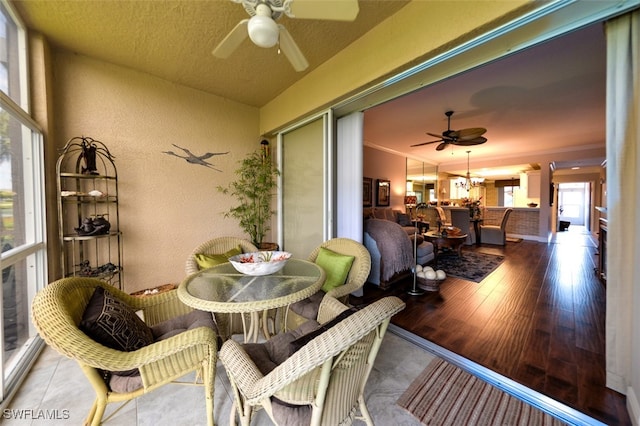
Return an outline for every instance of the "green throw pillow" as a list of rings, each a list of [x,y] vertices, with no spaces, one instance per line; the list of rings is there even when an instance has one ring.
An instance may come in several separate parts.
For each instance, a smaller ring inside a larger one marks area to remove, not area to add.
[[[199,269],[204,269],[208,268],[224,263],[228,262],[229,258],[235,255],[242,254],[242,250],[240,246],[238,246],[222,254],[195,254],[195,258],[198,265]]]
[[[327,292],[344,284],[346,280],[354,260],[355,256],[339,254],[323,247],[321,248],[315,263],[321,267],[322,267],[326,274],[326,279],[322,287],[323,291]]]

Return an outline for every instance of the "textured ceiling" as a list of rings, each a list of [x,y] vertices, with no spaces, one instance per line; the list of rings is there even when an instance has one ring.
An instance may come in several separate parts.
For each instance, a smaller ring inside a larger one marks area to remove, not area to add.
[[[434,164],[458,166],[452,173],[466,174],[467,150],[470,150],[471,171],[480,174],[481,170],[473,170],[479,159],[500,159],[526,156],[533,151],[546,154],[575,152],[589,148],[601,148],[605,146],[606,60],[606,47],[602,24],[594,24],[587,27],[450,78],[366,111],[364,136],[366,144],[405,154]],[[412,148],[411,145],[438,139],[426,133],[440,134],[447,129],[447,118],[444,113],[449,110],[454,110],[450,125],[453,130],[478,127],[486,128],[487,143],[468,147],[450,145],[442,151],[436,151],[437,143]],[[577,155],[574,159],[556,164],[561,168],[600,165],[604,158],[582,158]],[[516,175],[523,165],[516,165],[509,173]]]
[[[295,72],[284,55],[278,54],[277,47],[266,49],[255,46],[248,38],[228,59],[216,59],[211,52],[239,21],[249,17],[243,6],[228,0],[151,0],[145,1],[123,0],[116,1],[84,0],[22,0],[13,2],[28,27],[44,34],[54,46],[112,63],[145,72],[170,81],[254,106],[262,106],[296,81],[334,55],[405,5],[407,0],[380,1],[359,0],[360,11],[355,21],[349,22],[291,19],[285,16],[277,21],[286,27],[311,65],[305,72]]]
[[[366,111],[364,135],[366,144],[440,165],[466,163],[466,150],[471,149],[471,164],[483,158],[525,155],[529,152],[566,152],[590,146],[604,146],[605,118],[605,45],[601,25],[590,27],[451,78]],[[283,16],[278,22],[285,25],[310,63],[306,72],[297,73],[277,48],[263,49],[255,46],[247,38],[228,59],[217,59],[210,53],[239,21],[248,17],[243,7],[229,0],[71,0],[23,0],[13,2],[28,27],[44,34],[53,46],[154,75],[167,80],[257,107],[264,105],[298,80],[404,6],[408,1],[359,0],[360,11],[355,22],[345,22],[293,19]],[[446,129],[446,110],[453,110],[452,128],[486,127],[488,143],[472,147],[456,147],[437,152],[435,144],[413,149],[410,145],[432,139],[426,132],[439,134]],[[599,159],[576,159],[561,163],[562,167],[594,165]]]

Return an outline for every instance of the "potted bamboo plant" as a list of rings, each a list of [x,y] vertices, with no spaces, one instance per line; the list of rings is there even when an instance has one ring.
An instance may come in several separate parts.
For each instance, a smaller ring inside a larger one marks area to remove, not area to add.
[[[235,171],[236,179],[226,187],[218,186],[218,190],[224,194],[230,195],[236,198],[238,204],[224,213],[224,217],[231,217],[237,219],[241,228],[248,234],[253,244],[260,249],[277,250],[277,244],[263,242],[265,235],[270,229],[271,216],[276,212],[272,208],[272,202],[277,184],[277,177],[280,173],[272,161],[268,147],[268,142],[262,141],[262,148],[251,153],[240,162],[239,168]]]

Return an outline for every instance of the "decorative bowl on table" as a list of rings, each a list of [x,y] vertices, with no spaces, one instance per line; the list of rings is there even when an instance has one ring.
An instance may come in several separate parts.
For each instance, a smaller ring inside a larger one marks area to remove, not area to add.
[[[461,229],[457,227],[451,226],[445,226],[441,228],[443,229],[441,230],[446,231],[447,235],[454,236],[461,235]]]
[[[537,207],[538,204],[536,203],[528,203],[527,206],[531,208]]]
[[[230,262],[237,271],[246,275],[259,276],[272,274],[277,272],[283,268],[291,256],[291,253],[282,251],[262,251],[258,252],[245,253],[229,257]]]

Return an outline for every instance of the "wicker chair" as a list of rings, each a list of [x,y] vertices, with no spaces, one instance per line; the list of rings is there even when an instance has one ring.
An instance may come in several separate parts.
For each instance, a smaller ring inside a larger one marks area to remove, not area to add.
[[[221,254],[239,246],[242,248],[243,253],[257,252],[258,248],[249,241],[247,240],[235,237],[218,237],[205,242],[196,247],[188,257],[186,262],[185,271],[188,276],[199,271],[199,268],[195,258],[195,254]]]
[[[352,314],[310,341],[266,374],[262,372],[264,368],[256,364],[241,345],[234,341],[226,341],[220,352],[220,358],[230,379],[234,394],[234,405],[230,422],[234,425],[236,408],[242,425],[246,426],[250,424],[253,411],[261,406],[275,424],[282,424],[285,417],[289,424],[334,425],[351,424],[356,417],[362,419],[369,425],[373,424],[363,396],[364,389],[391,317],[404,308],[405,304],[396,297],[390,296],[379,300]],[[328,296],[323,298],[317,321],[323,324],[348,308],[335,298]],[[360,415],[356,416],[359,407]]]
[[[335,238],[324,242],[312,251],[307,260],[315,262],[322,246],[334,252],[355,257],[347,278],[345,284],[328,292],[327,294],[336,298],[347,305],[349,295],[363,287],[369,274],[371,267],[371,255],[364,245],[354,240],[347,238]],[[321,289],[317,294],[308,299],[298,302],[285,311],[285,323],[287,329],[293,329],[309,319],[315,319],[320,301],[325,294]],[[300,313],[307,310],[312,311],[312,314],[302,315]],[[310,304],[314,305],[312,309],[302,307]]]
[[[194,248],[186,260],[185,271],[188,276],[199,271],[199,267],[195,257],[196,254],[221,254],[239,246],[242,248],[243,253],[257,252],[258,248],[247,240],[235,237],[218,237],[207,241]],[[233,334],[240,333],[244,333],[243,320],[240,314],[227,314],[215,313],[216,320],[221,339],[227,340]]]
[[[192,311],[178,300],[176,290],[145,297],[133,297],[99,280],[92,278],[70,277],[53,282],[36,294],[32,307],[32,320],[40,335],[47,343],[63,355],[76,360],[94,389],[96,398],[84,424],[100,425],[108,403],[129,401],[171,382],[193,371],[200,371],[205,391],[208,424],[213,426],[213,397],[217,351],[216,332],[210,327],[198,327],[154,343],[132,352],[124,352],[109,348],[93,340],[78,327],[86,307],[97,286],[102,286],[114,296],[136,310],[142,310],[146,324],[150,326]],[[142,381],[142,387],[128,393],[117,393],[109,389],[101,371],[123,371],[138,368]]]

